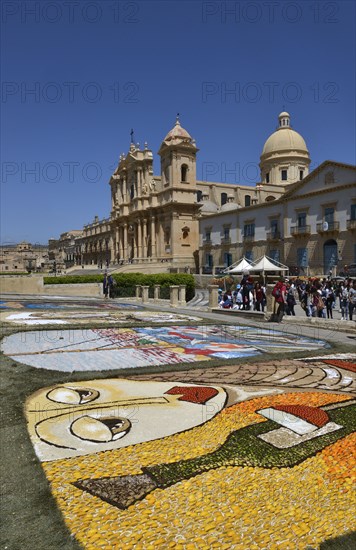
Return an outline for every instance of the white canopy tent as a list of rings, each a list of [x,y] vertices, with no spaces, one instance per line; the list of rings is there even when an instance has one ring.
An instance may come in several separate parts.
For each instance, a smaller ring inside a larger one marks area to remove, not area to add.
[[[231,274],[243,273],[245,271],[250,271],[251,265],[252,265],[244,256],[243,258],[234,264],[233,264],[226,269],[225,268],[224,273]]]
[[[288,272],[289,268],[277,261],[267,257],[268,256],[264,256],[252,263],[253,264],[249,267],[249,271],[253,273],[259,272],[262,273],[263,278],[265,278],[265,272],[279,271],[280,272]]]

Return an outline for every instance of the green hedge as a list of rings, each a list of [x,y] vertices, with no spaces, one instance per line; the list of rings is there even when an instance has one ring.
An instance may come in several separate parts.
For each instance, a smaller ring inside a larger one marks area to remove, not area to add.
[[[124,289],[130,290],[130,295],[132,295],[132,289],[137,285],[146,285],[152,287],[156,284],[166,287],[173,285],[186,285],[186,297],[187,301],[191,300],[194,296],[195,292],[195,281],[193,275],[189,274],[170,274],[166,273],[154,274],[132,273],[118,273],[112,275],[116,282],[118,290],[117,295],[129,295],[125,293]],[[103,275],[67,275],[69,276],[44,277],[44,284],[69,284],[92,283],[102,283],[103,279]],[[166,294],[162,288],[161,295]],[[120,293],[120,287],[124,291]]]

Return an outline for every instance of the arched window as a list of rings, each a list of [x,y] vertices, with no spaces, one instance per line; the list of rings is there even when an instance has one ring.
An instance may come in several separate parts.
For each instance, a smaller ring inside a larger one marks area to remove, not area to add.
[[[250,206],[251,204],[251,196],[249,195],[245,195],[245,207]]]
[[[269,202],[275,200],[275,197],[273,196],[267,196],[265,200],[267,202]]]
[[[222,194],[221,192],[221,206],[222,206],[227,203],[227,193],[223,192]]]
[[[185,164],[182,164],[181,167],[181,182],[187,182],[188,168],[189,167]]]
[[[197,202],[201,202],[202,200],[202,192],[203,191],[199,190],[197,192]]]

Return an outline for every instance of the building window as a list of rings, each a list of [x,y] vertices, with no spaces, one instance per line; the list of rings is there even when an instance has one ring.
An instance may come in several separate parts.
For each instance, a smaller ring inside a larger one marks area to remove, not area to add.
[[[202,191],[198,190],[197,193],[197,202],[201,202],[202,200]]]
[[[308,265],[308,249],[306,248],[298,248],[297,251],[297,263],[298,267],[301,267],[306,268]]]
[[[181,182],[187,182],[188,166],[185,164],[184,163],[181,167]]]
[[[251,263],[253,260],[253,252],[252,250],[248,250],[245,252],[245,256],[246,260],[250,261]]]
[[[247,207],[251,205],[251,196],[249,195],[245,195],[245,207]]]
[[[255,223],[249,223],[244,225],[244,237],[254,236],[255,234]]]
[[[356,220],[356,204],[352,204],[351,207],[351,220]]]
[[[269,183],[270,181],[270,175],[268,171],[266,174],[266,183]]]
[[[333,224],[334,222],[334,208],[332,207],[328,207],[324,209],[324,221],[325,221],[329,224]]]
[[[288,175],[288,171],[286,169],[282,169],[284,170],[281,170],[281,177],[282,181],[287,181]]]
[[[278,220],[271,220],[270,228],[271,234],[274,238],[275,237],[278,235],[279,229],[279,224]]]
[[[232,255],[229,253],[224,253],[224,267],[229,267],[232,263]]]
[[[301,212],[297,214],[297,226],[300,227],[305,227],[306,225],[306,214],[305,212]]]
[[[221,193],[221,206],[222,206],[227,203],[227,193]]]
[[[130,199],[132,200],[134,197],[134,185],[131,185],[130,190]],[[92,234],[92,231],[89,233]],[[95,232],[96,234],[96,229]]]
[[[299,173],[299,180],[301,181],[303,179],[304,175],[304,171],[302,170],[300,170]]]
[[[230,238],[230,228],[224,228],[224,239],[226,240]]]
[[[213,267],[213,256],[210,254],[206,254],[205,259],[205,265],[208,267]]]
[[[211,240],[211,234],[210,230],[208,231],[206,231],[205,236],[205,240],[208,242],[212,241]]]

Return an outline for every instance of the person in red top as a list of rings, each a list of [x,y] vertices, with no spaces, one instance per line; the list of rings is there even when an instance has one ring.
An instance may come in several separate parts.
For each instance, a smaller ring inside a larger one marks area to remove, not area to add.
[[[283,279],[280,279],[275,286],[272,292],[273,297],[274,296],[275,300],[274,311],[277,303],[278,305],[276,316],[276,322],[281,322],[285,312],[286,300],[286,285]]]

